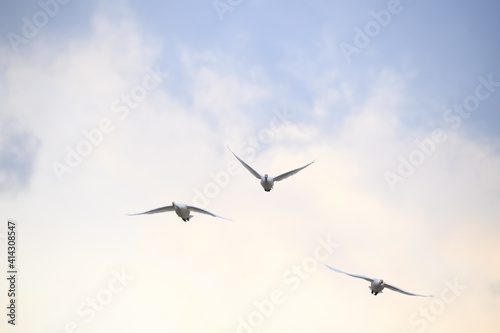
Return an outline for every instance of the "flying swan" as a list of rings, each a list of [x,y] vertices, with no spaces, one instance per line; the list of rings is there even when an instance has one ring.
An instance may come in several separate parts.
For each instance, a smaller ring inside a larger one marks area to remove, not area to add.
[[[190,206],[182,203],[178,203],[172,202],[172,205],[167,206],[140,213],[134,214],[129,214],[127,215],[134,216],[132,215],[152,214],[175,211],[178,216],[185,222],[189,221],[193,216],[189,214],[191,211],[204,214],[209,215],[213,217],[218,217],[223,219],[230,220],[221,216],[212,213],[203,209],[194,206]]]
[[[328,268],[334,271],[348,275],[356,278],[360,278],[368,281],[371,282],[371,286],[368,287],[371,289],[372,294],[376,295],[381,292],[385,288],[401,293],[408,295],[415,296],[428,297],[432,297],[432,295],[421,295],[408,292],[401,289],[395,286],[386,283],[382,280],[380,279],[376,279],[368,277],[361,275],[350,274],[326,265]]]
[[[308,166],[315,162],[313,161],[308,164],[304,166],[282,174],[278,176],[274,177],[268,176],[268,174],[261,175],[242,160],[228,147],[227,147],[231,152],[248,171],[258,179],[259,179],[261,184],[265,191],[270,192],[273,187],[275,181],[280,181],[289,177],[295,174]]]

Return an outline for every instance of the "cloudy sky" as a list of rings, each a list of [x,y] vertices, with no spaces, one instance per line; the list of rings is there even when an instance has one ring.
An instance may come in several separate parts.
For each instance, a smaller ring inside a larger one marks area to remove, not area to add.
[[[1,283],[2,327],[8,332],[356,332],[494,332],[500,325],[500,68],[500,5],[494,0],[447,1],[409,0],[312,1],[212,0],[134,2],[128,1],[6,0],[0,4],[0,242],[2,271],[7,275],[7,222],[17,222],[17,282],[15,298],[7,297],[9,285],[5,277]],[[233,221],[197,214],[186,224],[173,213],[136,216],[127,215],[167,205],[173,201],[200,206]],[[226,145],[261,173],[277,175],[316,160],[312,165],[265,193],[255,178],[240,166]],[[326,264],[351,273],[381,278],[411,292],[435,295],[431,298],[410,297],[388,290],[377,296],[370,295],[367,282],[328,270]],[[7,303],[16,301],[16,327],[7,323]]]

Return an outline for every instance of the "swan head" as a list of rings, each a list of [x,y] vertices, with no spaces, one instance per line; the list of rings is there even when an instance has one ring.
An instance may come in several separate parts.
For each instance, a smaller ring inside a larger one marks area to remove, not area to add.
[[[264,177],[267,181],[268,178],[268,174],[265,174]]]

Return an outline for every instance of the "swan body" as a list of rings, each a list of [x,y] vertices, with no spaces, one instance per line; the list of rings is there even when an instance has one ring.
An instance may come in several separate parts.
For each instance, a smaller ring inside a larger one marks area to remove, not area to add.
[[[260,180],[260,183],[266,192],[270,192],[273,187],[275,181],[280,181],[289,177],[297,173],[311,164],[315,162],[313,161],[306,165],[302,167],[295,169],[274,177],[270,176],[267,174],[261,175],[241,159],[228,147],[230,151],[247,170],[255,177]]]
[[[184,222],[188,221],[194,216],[189,213],[195,212],[204,214],[229,220],[229,219],[223,217],[212,213],[208,211],[194,206],[190,206],[182,203],[178,203],[172,202],[172,205],[167,206],[155,209],[140,213],[134,214],[128,214],[132,215],[153,214],[174,211]]]
[[[369,287],[373,295],[377,295],[377,294],[382,292],[385,287],[389,289],[406,295],[415,296],[428,297],[432,297],[432,295],[423,295],[411,293],[403,290],[393,285],[384,282],[384,280],[380,279],[371,278],[363,275],[359,275],[347,273],[327,265],[325,266],[334,271],[348,275],[356,278],[360,278],[370,282],[371,284]]]

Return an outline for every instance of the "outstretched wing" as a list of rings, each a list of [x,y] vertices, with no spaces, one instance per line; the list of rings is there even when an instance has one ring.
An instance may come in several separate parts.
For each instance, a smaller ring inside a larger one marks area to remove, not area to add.
[[[227,147],[231,152],[239,161],[244,167],[258,179],[260,180],[262,177],[259,173],[252,168],[237,156],[229,147]]]
[[[217,215],[206,210],[202,209],[198,207],[192,206],[187,206],[189,210],[199,213],[200,213],[212,216],[212,217],[216,217],[228,220],[230,220],[230,219]]]
[[[287,172],[275,177],[274,178],[275,181],[279,181],[287,178],[295,174],[308,166],[313,163],[315,162],[313,161],[308,164],[304,166],[291,171]]]
[[[375,279],[362,275],[359,275],[347,273],[337,269],[327,265],[325,266],[332,270],[337,272],[345,274],[356,278],[360,278],[370,282],[371,282]]]
[[[140,213],[132,214],[128,214],[129,216],[147,214],[151,214],[167,212],[175,210],[173,209],[175,208],[171,205],[169,206],[167,206],[159,208],[144,212]]]
[[[404,294],[414,296],[428,297],[432,297],[434,295],[423,295],[411,293],[403,290],[395,286],[385,283],[385,288],[387,288],[394,291]]]

